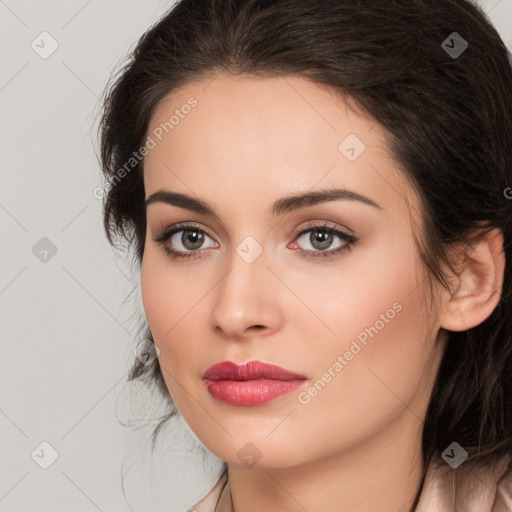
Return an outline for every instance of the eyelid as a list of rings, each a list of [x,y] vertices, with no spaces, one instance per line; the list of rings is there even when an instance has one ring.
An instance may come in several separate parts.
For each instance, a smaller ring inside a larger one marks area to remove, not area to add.
[[[185,221],[156,231],[161,234],[153,236],[153,241],[157,241],[171,235],[178,231],[185,230],[189,230],[196,229],[206,234],[215,241],[215,237],[210,233],[208,229],[201,225],[195,222],[191,221]]]
[[[303,232],[309,228],[314,229],[328,228],[340,231],[348,236],[356,236],[353,230],[345,226],[341,226],[341,228],[333,222],[321,220],[323,221],[308,221],[305,225],[301,225],[293,230],[292,234],[294,241],[298,235],[303,235]],[[207,234],[211,238],[215,241],[215,237],[211,234],[207,228],[193,221],[184,221],[160,230],[157,230],[160,234],[153,237],[153,241],[158,241],[158,239],[163,238],[168,235],[182,229],[185,230],[192,228],[194,228]]]
[[[323,228],[327,228],[342,232],[348,236],[356,236],[355,232],[351,229],[343,225],[338,224],[330,221],[320,220],[315,221],[309,221],[305,224],[301,224],[293,231],[296,232],[296,236],[306,229],[311,228],[315,228],[319,229]]]

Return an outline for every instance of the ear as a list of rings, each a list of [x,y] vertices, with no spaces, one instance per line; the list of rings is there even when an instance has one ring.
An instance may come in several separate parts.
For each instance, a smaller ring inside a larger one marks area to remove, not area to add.
[[[503,248],[503,234],[497,227],[479,236],[470,246],[465,248],[461,259],[458,263],[457,276],[451,276],[455,285],[455,291],[446,294],[447,300],[443,303],[440,318],[440,327],[450,331],[465,331],[478,325],[489,317],[499,302],[503,283],[505,266],[505,256]]]

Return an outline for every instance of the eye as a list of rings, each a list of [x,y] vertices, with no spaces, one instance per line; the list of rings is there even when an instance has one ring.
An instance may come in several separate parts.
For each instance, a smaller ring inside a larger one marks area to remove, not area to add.
[[[308,227],[307,229],[300,231],[295,240],[304,238],[306,242],[313,249],[298,249],[298,253],[308,258],[331,258],[343,251],[351,249],[353,245],[357,242],[357,238],[352,235],[334,227],[328,226],[326,222],[325,224]],[[327,251],[325,250],[332,246],[334,238],[339,238],[342,242],[333,249]],[[298,245],[295,241],[293,245]]]
[[[296,246],[299,239],[304,238],[313,249],[297,249],[298,253],[307,258],[331,258],[343,251],[348,250],[359,240],[355,237],[341,230],[330,226],[325,223],[321,225],[313,225],[299,232],[292,245]],[[201,257],[202,247],[207,238],[213,241],[209,235],[202,229],[192,224],[178,225],[164,231],[158,236],[152,239],[157,243],[163,246],[164,251],[173,259],[183,258],[188,259]],[[341,243],[335,248],[327,251],[332,245],[335,238],[341,239]],[[218,243],[214,242],[210,247],[218,247]]]
[[[179,225],[165,231],[157,237],[153,238],[153,240],[163,246],[164,251],[173,259],[180,258],[194,258],[199,257],[199,250],[204,243],[206,237],[211,239],[207,233],[203,230],[194,225],[188,224],[186,225]],[[216,246],[214,241],[214,247]]]

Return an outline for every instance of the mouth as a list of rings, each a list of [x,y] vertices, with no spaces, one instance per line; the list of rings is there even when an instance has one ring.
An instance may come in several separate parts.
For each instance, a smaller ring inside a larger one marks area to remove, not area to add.
[[[202,378],[210,394],[215,398],[221,401],[232,405],[247,406],[252,406],[264,404],[282,395],[289,393],[301,386],[308,380],[304,375],[291,372],[281,367],[258,361],[252,361],[241,365],[228,361],[212,365],[203,373]]]

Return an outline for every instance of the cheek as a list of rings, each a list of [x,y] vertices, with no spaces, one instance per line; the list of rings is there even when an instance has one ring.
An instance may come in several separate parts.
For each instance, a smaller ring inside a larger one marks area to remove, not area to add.
[[[302,327],[308,329],[309,333],[316,331],[317,343],[314,350],[320,349],[320,353],[342,353],[350,348],[352,340],[357,339],[361,348],[369,348],[371,340],[386,340],[386,349],[404,343],[411,345],[399,334],[409,330],[418,340],[421,336],[422,319],[417,315],[424,312],[423,292],[425,284],[421,261],[415,247],[405,237],[398,240],[388,235],[379,235],[372,243],[372,247],[357,248],[336,266],[320,268],[313,275],[301,270],[289,278],[311,312],[302,310]],[[372,344],[377,350],[384,342]],[[305,343],[308,337],[302,336]]]
[[[196,281],[191,276],[185,275],[187,271],[171,260],[160,247],[156,247],[151,241],[146,240],[146,246],[141,267],[141,293],[145,314],[154,336],[162,341],[164,335],[170,331],[180,318],[184,316],[194,300],[194,296],[200,292],[199,287],[195,285],[186,285]]]
[[[345,434],[349,436],[357,432],[361,424],[366,424],[369,429],[377,429],[400,412],[416,393],[432,352],[432,334],[424,300],[425,284],[417,254],[412,248],[405,252],[410,256],[399,258],[394,248],[389,247],[380,252],[378,260],[372,253],[371,261],[363,257],[357,261],[358,272],[349,276],[343,275],[338,279],[330,280],[323,296],[315,294],[312,299],[317,306],[316,312],[335,333],[326,336],[313,347],[307,347],[307,357],[314,377],[310,388],[300,397],[307,416],[325,419],[327,415],[334,429],[343,428]]]
[[[171,295],[167,292],[169,283],[158,259],[154,257],[152,249],[146,249],[144,255],[141,267],[141,294],[145,314],[150,327],[154,335],[161,330],[162,324],[168,313],[168,300]]]
[[[156,250],[151,248],[145,251],[141,269],[141,295],[146,318],[152,334],[154,342],[159,351],[159,363],[163,378],[171,398],[178,408],[185,407],[176,382],[183,382],[183,377],[180,373],[180,369],[189,368],[187,356],[184,349],[193,345],[189,343],[180,343],[181,349],[177,350],[175,345],[180,342],[176,337],[181,326],[180,319],[184,313],[180,311],[182,304],[190,302],[183,297],[188,293],[186,289],[177,290],[177,283],[160,255],[154,254]]]
[[[141,268],[141,294],[145,315],[153,336],[155,343],[162,353],[160,361],[165,361],[165,350],[164,341],[172,338],[181,317],[186,313],[183,309],[186,304],[190,304],[188,297],[191,293],[191,289],[184,286],[163,255],[158,254],[159,249],[150,247],[145,250]]]
[[[347,353],[347,359],[367,367],[373,364],[381,365],[383,361],[400,362],[410,355],[419,354],[427,331],[425,327],[424,278],[421,271],[422,266],[416,251],[404,240],[399,254],[396,248],[398,244],[390,242],[375,244],[374,249],[356,252],[343,260],[338,268],[326,269],[323,274],[317,273],[313,284],[312,277],[297,274],[295,281],[298,289],[310,291],[302,296],[315,314],[306,315],[302,321],[303,329],[325,333],[318,341],[310,355],[323,361],[324,366],[327,358],[335,360],[337,356]],[[305,343],[308,336],[303,336]],[[311,347],[304,346],[309,351]]]
[[[189,378],[196,369],[201,351],[201,343],[196,339],[198,315],[204,317],[201,300],[208,290],[207,280],[194,278],[186,273],[177,265],[173,266],[168,260],[166,255],[159,254],[159,249],[151,248],[145,252],[141,268],[141,294],[145,315],[153,336],[155,344],[160,350],[160,365],[172,375],[180,375],[180,379]],[[191,283],[203,283],[203,285],[197,285]]]

